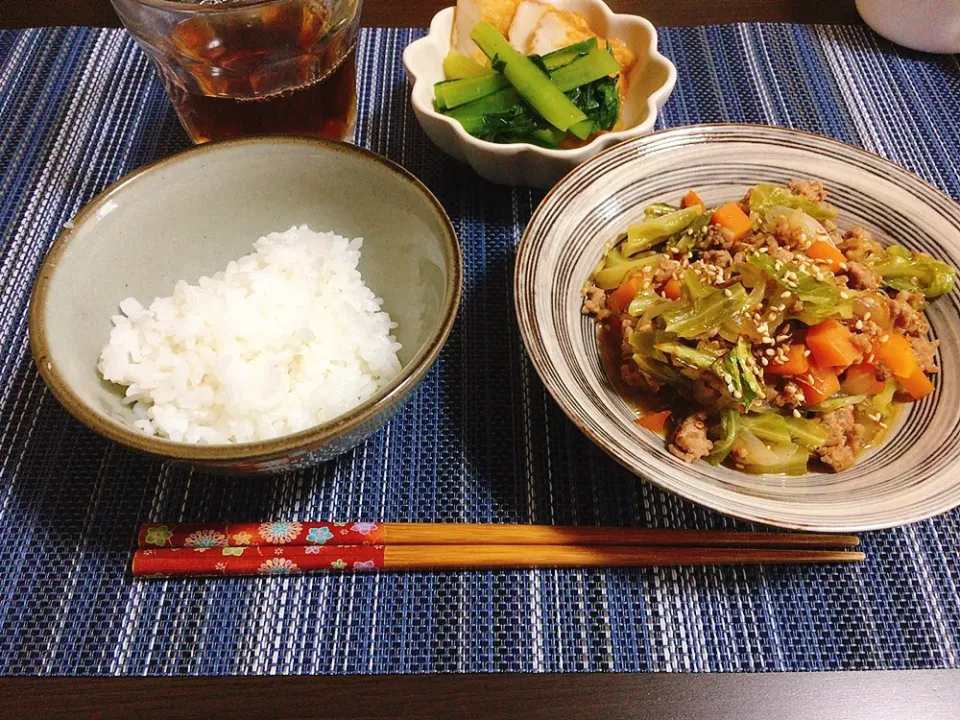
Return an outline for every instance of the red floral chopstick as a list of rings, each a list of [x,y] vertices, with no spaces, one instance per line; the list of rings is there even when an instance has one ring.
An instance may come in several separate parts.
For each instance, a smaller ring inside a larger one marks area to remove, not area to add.
[[[204,548],[266,546],[347,546],[384,544],[383,525],[371,522],[316,522],[277,521],[258,523],[205,524],[155,523],[142,525],[138,537],[138,549],[173,548]]]
[[[273,576],[322,571],[371,571],[384,569],[384,549],[383,545],[323,546],[316,545],[285,547],[274,546],[232,547],[227,546],[182,548],[146,549],[137,551],[133,558],[132,573],[135,577],[152,578],[195,576],[238,576],[261,575]]]

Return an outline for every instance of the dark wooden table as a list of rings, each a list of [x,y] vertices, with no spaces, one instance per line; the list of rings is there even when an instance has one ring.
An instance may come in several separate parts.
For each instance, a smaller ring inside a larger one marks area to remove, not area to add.
[[[86,717],[155,717],[167,720],[184,717],[325,717],[348,718],[429,717],[550,718],[620,718],[669,720],[677,718],[808,720],[879,720],[911,718],[931,720],[960,717],[960,672],[948,671],[872,672],[868,673],[556,675],[212,678],[10,678],[0,680],[0,717],[52,717],[70,713]],[[608,0],[616,11],[640,13],[659,25],[692,25],[749,21],[815,23],[858,23],[853,0]],[[108,0],[0,0],[0,28],[64,25],[118,26]],[[363,20],[369,26],[426,26],[434,13],[454,0],[365,0]]]
[[[607,0],[614,11],[641,14],[657,25],[694,25],[739,22],[854,23],[859,20],[852,0]],[[0,28],[8,28],[63,25],[119,26],[119,22],[108,0],[0,0]],[[442,8],[455,4],[455,0],[364,0],[363,19],[365,25],[392,27],[426,27],[434,14]]]

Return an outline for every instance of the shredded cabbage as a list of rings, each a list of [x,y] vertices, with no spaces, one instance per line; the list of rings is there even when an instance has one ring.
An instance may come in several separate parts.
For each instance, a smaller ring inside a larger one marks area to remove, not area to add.
[[[721,434],[719,438],[714,441],[712,451],[706,459],[710,463],[714,465],[718,465],[726,459],[730,452],[733,446],[740,427],[740,416],[736,410],[726,409],[720,413],[720,424],[719,429]]]
[[[698,205],[656,217],[649,217],[641,223],[633,224],[628,227],[628,237],[621,250],[625,256],[631,257],[637,253],[656,246],[671,236],[684,230],[703,213],[703,207]]]
[[[663,254],[650,253],[630,260],[624,260],[619,254],[612,264],[608,261],[607,266],[595,273],[593,279],[594,284],[599,288],[605,290],[611,290],[618,287],[629,272],[639,267],[659,265],[665,257]]]
[[[808,410],[818,413],[826,413],[850,405],[855,405],[866,399],[867,395],[846,395],[836,394],[816,405],[809,407]]]
[[[694,301],[692,306],[675,308],[663,313],[667,331],[675,333],[683,338],[690,339],[703,335],[719,327],[724,320],[741,312],[746,305],[746,293],[742,285],[738,283],[723,291],[716,289]]]
[[[955,280],[955,270],[945,263],[926,255],[911,252],[900,246],[892,246],[887,248],[882,257],[872,263],[872,269],[879,274],[884,285],[894,289],[922,293],[926,298],[931,299],[949,292],[953,288]]]
[[[817,220],[832,219],[836,217],[836,212],[830,208],[821,206],[802,196],[793,194],[789,189],[773,185],[761,184],[752,188],[749,197],[749,205],[751,213],[755,213],[761,217],[765,216],[766,212],[775,207],[781,207],[801,210],[808,215]]]

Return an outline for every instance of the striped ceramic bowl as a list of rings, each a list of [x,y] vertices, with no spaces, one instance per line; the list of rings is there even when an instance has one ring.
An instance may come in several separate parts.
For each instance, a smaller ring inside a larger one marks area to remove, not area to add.
[[[704,463],[685,464],[667,452],[663,439],[635,425],[632,411],[611,386],[601,366],[593,321],[581,314],[580,289],[601,256],[606,242],[643,216],[643,206],[656,201],[674,201],[693,186],[708,204],[740,196],[756,183],[784,183],[794,178],[818,178],[827,186],[841,226],[862,225],[879,239],[926,252],[960,268],[960,206],[909,172],[877,156],[823,137],[776,128],[742,125],[715,125],[678,128],[630,141],[598,155],[567,176],[542,202],[527,227],[518,252],[515,280],[516,307],[522,336],[537,372],[567,415],[599,446],[637,475],[688,499],[733,516],[794,529],[840,531],[878,529],[921,520],[960,505],[960,296],[956,290],[934,302],[926,313],[941,344],[936,392],[902,412],[886,443],[863,456],[854,468],[838,474],[815,473],[800,477],[751,476]]]

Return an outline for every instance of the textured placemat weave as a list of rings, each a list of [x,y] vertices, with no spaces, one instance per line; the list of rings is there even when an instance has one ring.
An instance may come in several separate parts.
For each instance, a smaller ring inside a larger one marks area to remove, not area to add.
[[[511,283],[515,244],[541,193],[488,185],[429,145],[409,110],[400,52],[421,30],[365,31],[360,46],[362,108],[357,141],[407,166],[437,194],[455,221],[465,255],[466,283],[460,318],[439,362],[411,403],[371,441],[323,467],[282,477],[234,480],[198,475],[135,455],[101,439],[72,420],[45,389],[29,359],[26,326],[27,296],[39,263],[58,229],[87,199],[118,176],[188,145],[152,68],[125,34],[113,30],[53,29],[0,33],[0,560],[0,672],[43,674],[178,674],[620,670],[715,671],[960,667],[960,511],[906,528],[866,535],[867,563],[857,568],[678,569],[623,571],[557,571],[134,582],[126,574],[138,523],[148,520],[382,519],[646,525],[696,528],[737,527],[736,523],[676,499],[628,475],[587,441],[551,402],[524,355],[513,317]],[[923,57],[897,51],[858,28],[743,25],[662,31],[662,48],[679,67],[680,82],[663,115],[662,126],[725,120],[780,124],[823,133],[879,152],[960,198],[960,68],[955,57]]]

